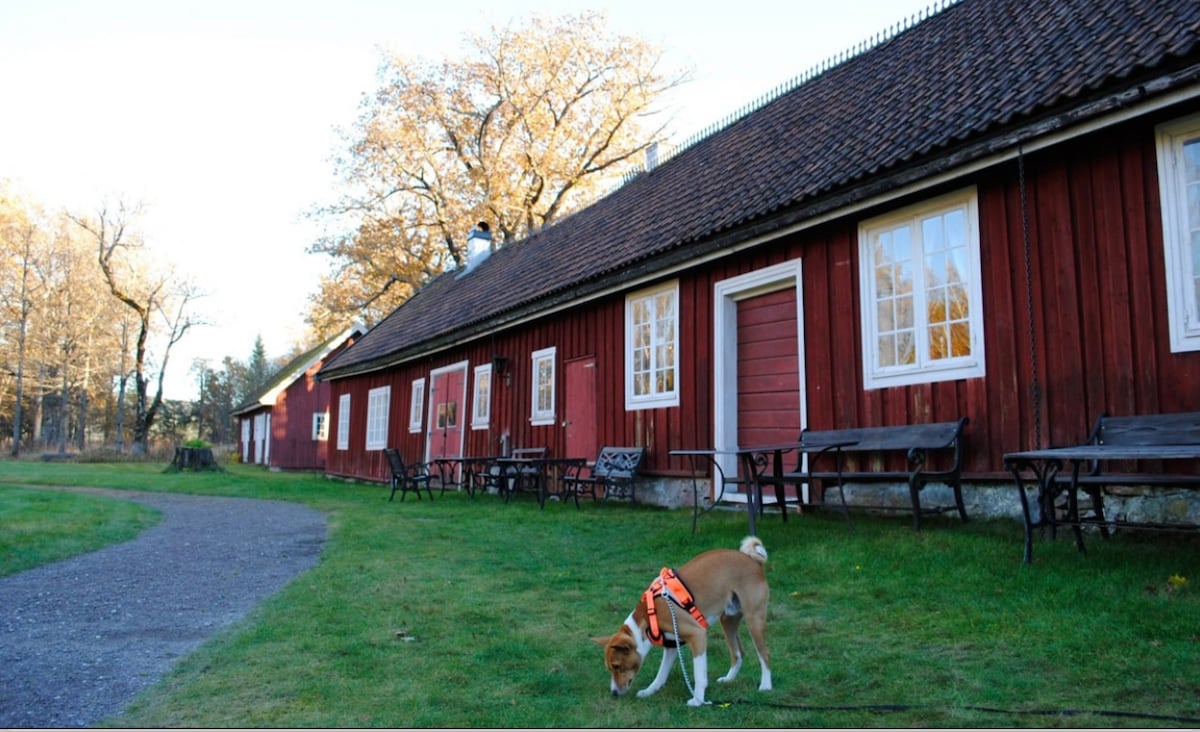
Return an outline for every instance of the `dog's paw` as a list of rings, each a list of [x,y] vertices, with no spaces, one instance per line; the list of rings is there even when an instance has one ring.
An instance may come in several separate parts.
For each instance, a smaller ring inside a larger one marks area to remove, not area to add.
[[[728,674],[717,678],[717,683],[727,683],[734,680],[736,678],[736,674]]]
[[[688,700],[687,705],[691,707],[698,707],[706,705],[707,703],[705,700],[701,699],[692,698]]]
[[[643,698],[648,697],[654,694],[658,690],[650,688],[646,688],[636,692],[636,696],[639,698]]]

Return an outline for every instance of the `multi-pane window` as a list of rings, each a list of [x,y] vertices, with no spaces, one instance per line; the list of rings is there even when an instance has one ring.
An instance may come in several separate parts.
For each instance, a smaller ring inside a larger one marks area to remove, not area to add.
[[[350,411],[351,397],[348,393],[339,396],[337,435],[337,450],[347,450],[349,446],[350,420]]]
[[[411,387],[410,411],[409,420],[409,432],[420,432],[423,424],[424,406],[425,382],[424,377],[413,381]]]
[[[679,328],[678,317],[678,285],[674,284],[632,294],[626,300],[626,409],[636,409],[678,405],[678,353]]]
[[[1157,139],[1160,194],[1163,224],[1164,256],[1166,268],[1166,289],[1171,351],[1176,352],[1200,350],[1200,115],[1160,126]]]
[[[490,418],[492,371],[492,366],[488,364],[477,366],[474,371],[474,386],[472,404],[472,417],[471,424],[474,429],[486,428],[489,424]]]
[[[531,419],[531,424],[552,424],[555,420],[555,363],[556,349],[552,347],[536,351],[532,355],[532,363],[533,381]]]
[[[327,437],[328,412],[315,412],[312,416],[312,439],[315,441],[325,441]]]
[[[372,388],[368,393],[366,444],[366,450],[379,450],[387,447],[388,431],[388,415],[390,399],[390,386]]]
[[[976,194],[971,189],[864,223],[860,231],[860,267],[863,322],[864,384],[873,388],[982,376],[984,365]]]

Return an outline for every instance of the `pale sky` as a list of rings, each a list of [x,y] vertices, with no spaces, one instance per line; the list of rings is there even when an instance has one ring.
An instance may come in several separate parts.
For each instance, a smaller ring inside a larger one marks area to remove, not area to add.
[[[678,121],[674,138],[679,142],[840,53],[930,8],[935,0],[656,0],[494,0],[484,3],[461,0],[285,0],[0,0],[0,174],[45,206],[92,214],[105,200],[145,203],[143,226],[148,246],[210,294],[196,304],[211,325],[191,331],[172,351],[166,382],[166,398],[193,399],[197,392],[188,369],[197,357],[218,365],[225,355],[246,361],[260,333],[269,357],[282,356],[302,334],[306,299],[329,266],[329,258],[305,253],[318,232],[302,214],[333,199],[331,155],[336,152],[334,128],[351,126],[361,94],[373,91],[381,48],[437,62],[463,51],[463,34],[480,33],[536,13],[556,15],[590,9],[606,11],[612,33],[639,35],[664,49],[669,68],[692,67],[695,79],[665,102]]]

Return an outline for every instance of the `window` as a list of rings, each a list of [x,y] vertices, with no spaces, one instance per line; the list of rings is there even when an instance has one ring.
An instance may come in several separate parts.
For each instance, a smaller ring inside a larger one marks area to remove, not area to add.
[[[552,424],[555,420],[555,363],[556,349],[552,347],[536,351],[532,354],[533,378],[531,424],[538,425]]]
[[[366,450],[378,450],[387,447],[388,429],[388,416],[390,397],[390,387],[386,386],[372,389],[368,392],[366,443]]]
[[[490,420],[492,366],[488,364],[475,367],[474,373],[474,387],[472,403],[472,414],[471,425],[473,429],[482,429],[488,427]]]
[[[632,294],[626,298],[625,324],[626,350],[625,359],[626,409],[630,410],[679,405],[677,359],[679,334],[678,317],[678,283]]]
[[[312,426],[312,439],[315,441],[323,441],[327,440],[327,432],[328,412],[317,412],[312,415],[313,419]]]
[[[423,424],[424,404],[425,378],[413,380],[411,393],[409,423],[409,432],[420,432]]]
[[[977,199],[973,188],[869,221],[860,226],[860,290],[863,318],[862,333],[865,388],[878,388],[984,376],[984,363]]]
[[[350,418],[350,411],[351,397],[348,393],[339,396],[337,436],[337,450],[347,450],[349,446]]]
[[[1160,126],[1157,130],[1157,147],[1163,232],[1170,342],[1172,352],[1200,351],[1200,116],[1196,116]]]

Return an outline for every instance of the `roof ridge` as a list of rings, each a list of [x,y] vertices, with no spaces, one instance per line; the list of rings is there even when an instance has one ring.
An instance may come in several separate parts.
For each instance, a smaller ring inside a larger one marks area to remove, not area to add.
[[[722,118],[693,133],[676,145],[659,146],[659,158],[656,164],[662,164],[673,157],[788,94],[803,85],[887,42],[963,0],[932,0],[923,10],[900,20],[844,50],[822,60],[727,114]],[[644,163],[639,168],[624,175],[621,180],[622,185],[648,170]]]

